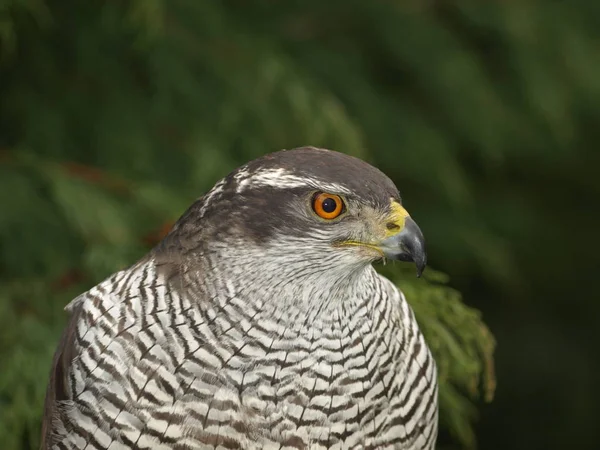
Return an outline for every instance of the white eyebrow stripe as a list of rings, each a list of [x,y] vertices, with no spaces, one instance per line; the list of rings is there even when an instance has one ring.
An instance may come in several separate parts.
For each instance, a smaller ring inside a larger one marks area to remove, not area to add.
[[[251,174],[244,170],[234,176],[238,182],[236,189],[236,193],[241,193],[251,185],[254,187],[294,188],[303,187],[310,187],[333,193],[347,194],[348,195],[352,193],[349,189],[336,183],[325,182],[311,177],[301,177],[293,174],[283,168],[278,168],[274,169],[263,169]]]

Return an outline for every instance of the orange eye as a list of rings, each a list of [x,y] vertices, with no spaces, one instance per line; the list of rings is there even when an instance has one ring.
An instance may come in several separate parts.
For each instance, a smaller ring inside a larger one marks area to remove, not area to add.
[[[321,218],[329,220],[337,218],[343,211],[344,205],[342,199],[337,195],[322,193],[318,193],[320,194],[316,194],[313,200],[313,208],[316,214]]]

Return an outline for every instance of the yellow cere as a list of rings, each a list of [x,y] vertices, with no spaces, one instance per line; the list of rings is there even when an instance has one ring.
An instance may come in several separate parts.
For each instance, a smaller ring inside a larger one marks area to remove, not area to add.
[[[401,231],[404,227],[406,218],[409,217],[409,213],[405,210],[403,206],[396,201],[392,199],[391,202],[391,209],[392,211],[388,219],[391,222],[395,223],[399,227],[398,229],[386,230],[386,237],[394,235]]]

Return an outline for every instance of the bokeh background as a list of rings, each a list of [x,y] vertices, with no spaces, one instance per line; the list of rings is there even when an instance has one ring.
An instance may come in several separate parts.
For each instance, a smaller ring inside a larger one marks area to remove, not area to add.
[[[598,340],[600,247],[600,2],[585,0],[564,2],[518,1],[305,1],[91,0],[0,0],[0,448],[10,450],[37,449],[41,408],[52,353],[65,320],[63,305],[114,271],[128,266],[146,252],[191,202],[238,165],[267,152],[304,145],[327,147],[362,157],[385,171],[399,186],[408,208],[426,234],[431,267],[449,275],[449,286],[418,307],[429,291],[407,276],[405,282],[434,347],[446,373],[440,449],[466,449],[476,445],[467,423],[472,425],[480,449],[597,449],[600,436]],[[494,399],[490,357],[493,342],[480,317],[494,334],[497,387]],[[447,336],[433,330],[436,313],[451,331]],[[430,270],[430,290],[444,277]]]

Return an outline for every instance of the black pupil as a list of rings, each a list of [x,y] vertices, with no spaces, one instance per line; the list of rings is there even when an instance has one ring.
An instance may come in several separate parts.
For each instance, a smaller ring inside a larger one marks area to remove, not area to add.
[[[322,203],[322,209],[327,213],[332,213],[336,210],[337,206],[337,201],[332,198],[326,198]]]

